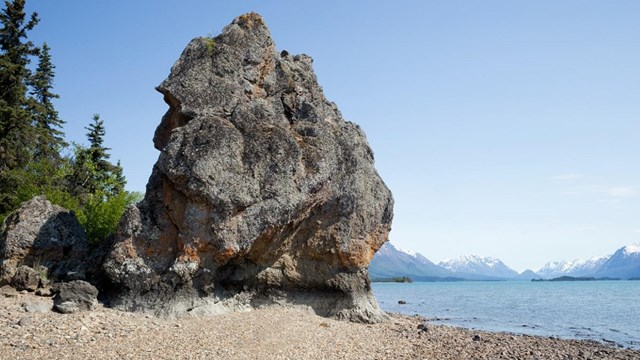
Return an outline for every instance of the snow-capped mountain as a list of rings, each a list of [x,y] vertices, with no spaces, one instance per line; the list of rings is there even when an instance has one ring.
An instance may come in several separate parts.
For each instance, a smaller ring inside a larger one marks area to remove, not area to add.
[[[519,274],[514,270],[505,265],[503,262],[498,259],[490,257],[482,257],[475,255],[466,255],[455,259],[448,259],[441,261],[438,265],[458,275],[463,275],[467,278],[471,277],[473,278],[478,277],[501,278],[509,279],[517,277]]]
[[[549,279],[564,276],[581,277],[594,275],[598,270],[609,258],[609,256],[597,256],[589,259],[578,259],[571,261],[560,261],[550,262],[546,264],[536,272],[541,278]]]
[[[386,242],[375,255],[369,266],[369,273],[372,278],[388,278],[402,276],[407,276],[417,281],[424,280],[437,280],[437,278],[445,278],[453,276],[450,272],[433,263],[421,254],[410,251],[396,249],[390,242]]]
[[[437,265],[432,262],[424,256],[421,254],[414,251],[403,249],[398,249],[399,251],[404,253],[412,257],[416,261],[434,271],[438,268],[438,272],[442,272],[442,273],[444,275],[451,275],[446,272],[444,272],[440,271],[443,269]]]
[[[411,257],[415,257],[420,254],[412,250],[401,248],[395,248],[400,252],[405,253],[405,254],[411,256]],[[388,245],[392,245],[389,243],[385,243],[384,247],[385,246]]]
[[[619,249],[601,265],[595,274],[598,277],[606,277],[626,279],[635,278],[640,278],[640,243],[637,244],[629,245]]]
[[[369,266],[369,273],[372,278],[385,278],[407,276],[416,281],[469,280],[527,280],[541,278],[551,279],[562,276],[631,279],[640,279],[640,243],[626,246],[619,249],[611,256],[599,256],[584,260],[562,261],[550,262],[536,272],[529,270],[519,274],[497,258],[469,255],[454,259],[443,260],[440,264],[435,264],[419,253],[408,250],[397,249],[388,241],[375,255]]]

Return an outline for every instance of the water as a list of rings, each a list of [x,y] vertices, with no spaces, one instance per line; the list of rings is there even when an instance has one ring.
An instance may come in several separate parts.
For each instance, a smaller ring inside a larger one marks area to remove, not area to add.
[[[577,339],[585,339],[615,343],[625,347],[640,349],[640,281],[535,282],[519,281],[499,282],[468,282],[382,283],[372,283],[373,291],[382,309],[386,311],[412,315],[417,314],[430,318],[431,322],[483,330]],[[407,301],[406,305],[397,304],[399,300]]]

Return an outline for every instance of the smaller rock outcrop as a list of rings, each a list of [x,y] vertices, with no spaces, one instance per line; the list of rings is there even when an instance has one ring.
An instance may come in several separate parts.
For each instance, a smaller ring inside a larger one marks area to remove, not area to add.
[[[7,217],[0,227],[0,285],[11,283],[20,267],[25,265],[37,270],[43,267],[47,269],[48,276],[52,278],[64,278],[68,272],[84,272],[83,260],[87,257],[88,243],[84,230],[78,221],[74,213],[56,205],[52,205],[44,196],[37,196],[21,205],[18,209]]]
[[[88,311],[94,309],[98,302],[97,298],[98,294],[98,290],[94,286],[87,282],[80,280],[77,280],[66,283],[57,283],[52,287],[52,291],[55,295],[53,301],[54,301],[54,305],[53,309],[58,312],[66,314],[74,313],[80,311]]]

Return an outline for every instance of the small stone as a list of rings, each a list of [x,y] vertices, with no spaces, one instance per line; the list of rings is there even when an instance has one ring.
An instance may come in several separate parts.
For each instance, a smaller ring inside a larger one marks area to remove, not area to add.
[[[35,291],[35,295],[45,297],[50,297],[52,294],[50,288],[40,288]]]
[[[407,302],[403,300],[399,300],[398,303],[399,304],[403,305],[406,304],[407,304]]]
[[[11,298],[17,297],[18,294],[15,289],[8,285],[7,285],[0,287],[0,294],[4,296],[4,297]]]
[[[472,340],[475,341],[480,341],[482,340],[480,336],[476,334],[476,335],[473,336]]]
[[[51,310],[51,305],[47,303],[41,302],[36,302],[34,303],[24,303],[23,302],[22,307],[26,312],[31,313],[45,313]]]
[[[32,320],[29,318],[23,317],[18,321],[18,325],[23,326],[28,326],[32,324]]]

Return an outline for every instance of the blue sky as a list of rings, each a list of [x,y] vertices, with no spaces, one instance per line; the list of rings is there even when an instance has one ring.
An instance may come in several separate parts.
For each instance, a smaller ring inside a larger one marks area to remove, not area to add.
[[[540,268],[546,261],[605,255],[624,245],[640,241],[640,40],[640,1],[513,1],[509,0],[465,1],[231,1],[227,2],[146,0],[129,1],[27,0],[29,9],[39,12],[42,20],[30,36],[35,43],[48,42],[57,71],[55,89],[62,97],[55,105],[66,122],[67,138],[83,144],[85,129],[94,113],[100,113],[107,126],[106,144],[112,148],[112,160],[121,159],[131,190],[143,191],[158,154],[151,143],[153,132],[167,108],[155,87],[163,80],[191,38],[218,34],[234,17],[254,10],[264,16],[279,50],[310,55],[326,97],[337,103],[345,118],[362,126],[376,155],[376,166],[397,201],[391,241],[401,247],[416,250],[434,261],[470,253],[498,257],[517,270]]]

